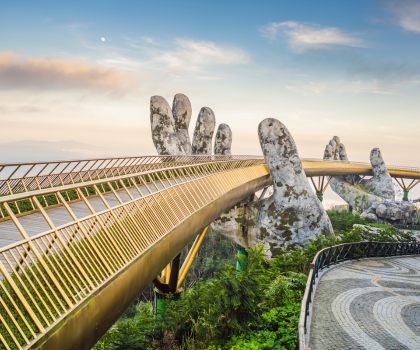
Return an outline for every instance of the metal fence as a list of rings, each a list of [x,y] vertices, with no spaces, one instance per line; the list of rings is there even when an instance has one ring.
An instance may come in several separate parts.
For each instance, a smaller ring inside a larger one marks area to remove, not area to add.
[[[98,179],[130,174],[184,165],[227,160],[263,159],[263,156],[217,156],[149,156],[76,160],[22,163],[0,164],[0,196],[13,194],[57,186],[61,186]]]
[[[215,155],[211,156],[152,156],[92,159],[59,161],[20,163],[0,164],[0,196],[8,195],[46,188],[89,181],[106,177],[111,177],[130,174],[181,165],[202,163],[227,160],[242,160],[251,158],[256,159],[263,159],[263,156],[224,156]],[[392,165],[387,167],[389,171],[403,171],[416,177],[420,172],[420,168],[399,166]],[[372,167],[369,163],[329,160],[306,158],[301,158],[302,161],[312,162],[345,163],[363,165],[367,167]]]
[[[319,271],[334,264],[345,261],[356,259],[378,257],[387,257],[409,255],[420,255],[420,243],[394,242],[384,242],[362,241],[364,242],[347,243],[328,247],[321,250],[317,253],[310,265],[310,270],[304,295],[302,301],[298,329],[298,336],[296,349],[301,350],[307,349],[305,337],[307,329],[307,319],[309,315],[309,308],[313,295],[313,289]]]
[[[0,198],[10,217],[22,234],[23,240],[0,249],[0,349],[24,349],[52,325],[73,310],[75,306],[99,288],[189,216],[234,188],[269,174],[263,158],[233,159],[161,169],[103,179],[7,196]],[[31,199],[41,212],[51,229],[45,232],[29,237],[8,204],[8,200],[13,202],[18,197]],[[40,202],[41,196],[47,193],[55,193],[75,221],[56,228]],[[92,215],[77,219],[61,192],[74,188],[90,210]],[[119,205],[111,207],[103,195],[103,187],[105,183],[119,201]],[[90,204],[90,197],[101,198],[108,209],[96,212]],[[124,204],[115,188],[119,188],[132,199]],[[140,186],[148,191],[145,195]],[[137,199],[132,195],[137,190]]]

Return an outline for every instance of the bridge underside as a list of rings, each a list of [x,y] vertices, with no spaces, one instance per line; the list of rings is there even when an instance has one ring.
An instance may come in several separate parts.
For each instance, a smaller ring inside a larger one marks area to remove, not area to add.
[[[227,192],[218,198],[189,216],[158,241],[146,250],[137,258],[76,306],[73,311],[54,324],[41,336],[27,347],[32,349],[53,350],[65,350],[69,349],[89,350],[115,322],[143,291],[147,286],[193,238],[221,214],[231,208],[237,203],[259,190],[272,185],[271,175],[265,175],[239,186]]]

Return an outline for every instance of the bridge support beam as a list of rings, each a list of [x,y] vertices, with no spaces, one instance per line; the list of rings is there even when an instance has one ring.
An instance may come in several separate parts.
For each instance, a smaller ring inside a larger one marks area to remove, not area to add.
[[[166,302],[171,294],[176,301],[180,297],[181,287],[185,279],[189,269],[207,232],[209,226],[207,226],[202,233],[197,236],[190,251],[185,260],[180,270],[181,254],[180,252],[162,272],[161,276],[157,276],[153,281],[155,300],[155,317],[162,320],[164,317],[166,306]]]
[[[319,177],[318,178],[318,185],[316,185],[312,177],[310,177],[312,183],[316,192],[317,197],[322,203],[323,199],[323,195],[325,191],[330,183],[333,177],[334,176],[330,176],[327,182],[324,187],[325,176]]]
[[[396,177],[395,179],[396,181],[400,186],[404,192],[403,197],[403,201],[408,201],[408,197],[409,191],[417,185],[420,181],[420,180],[417,180],[417,182],[414,178],[408,186],[404,183],[403,177],[402,179],[401,177],[399,181]]]

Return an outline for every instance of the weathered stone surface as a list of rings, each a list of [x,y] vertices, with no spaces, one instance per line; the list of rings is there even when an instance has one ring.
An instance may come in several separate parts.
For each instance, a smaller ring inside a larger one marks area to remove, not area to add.
[[[191,120],[192,110],[190,101],[186,95],[178,93],[174,97],[172,111],[174,122],[175,131],[183,149],[187,155],[191,155],[192,153],[191,143],[188,131],[189,125]]]
[[[380,151],[378,148],[374,148],[371,152],[370,157],[370,161],[373,168],[374,176],[370,179],[360,181],[360,185],[368,192],[385,199],[395,200],[395,191],[393,186],[392,179],[386,167],[385,163],[383,159]]]
[[[289,131],[282,123],[275,119],[269,118],[260,123],[258,131],[262,150],[273,180],[274,193],[271,197],[239,205],[218,219],[214,224],[214,228],[218,230],[239,244],[246,247],[253,247],[257,244],[264,244],[267,249],[268,259],[279,253],[282,248],[291,250],[307,245],[310,239],[314,239],[318,233],[328,236],[333,235],[333,230],[329,219],[321,203],[314,194],[307,180],[301,164],[295,143]]]
[[[230,128],[227,124],[220,124],[217,131],[215,139],[214,150],[214,154],[217,155],[231,155],[232,133],[232,132]]]
[[[152,96],[150,102],[150,117],[152,137],[155,147],[159,155],[184,155],[185,153],[178,138],[175,133],[173,115],[168,103],[162,96]]]
[[[295,248],[304,246],[318,234],[332,235],[333,231],[328,217],[320,202],[313,193],[307,180],[300,161],[294,141],[286,127],[276,119],[267,119],[260,123],[258,132],[262,149],[267,163],[274,181],[274,192],[271,197],[259,200],[254,196],[236,206],[216,220],[211,226],[244,247],[253,247],[258,244],[265,244],[270,259],[283,248],[291,250]],[[184,151],[176,134],[172,114],[168,104],[162,97],[154,96],[151,100],[151,114],[152,134],[156,148],[159,154],[177,155]],[[215,119],[213,111],[206,107],[201,109],[194,134],[192,149],[193,154],[210,155],[212,138],[215,126]],[[232,140],[232,132],[226,124],[220,124],[214,146],[215,154],[230,154],[230,148]],[[174,99],[174,113],[182,116],[187,107],[181,107],[181,103],[186,101],[181,97]],[[189,142],[186,137],[184,145]]]
[[[358,212],[361,213],[367,209],[375,202],[385,199],[395,200],[395,194],[391,177],[387,171],[386,166],[379,149],[376,148],[371,151],[370,160],[373,168],[374,176],[370,179],[363,179],[359,176],[336,176],[331,180],[330,185],[334,192],[335,192]],[[347,153],[344,144],[340,143],[340,140],[336,135],[325,148],[324,155],[324,159],[348,161]]]
[[[192,147],[192,155],[212,155],[212,139],[214,132],[216,122],[214,113],[211,109],[207,107],[203,107],[200,111],[197,121],[194,133]]]
[[[382,201],[373,203],[371,207],[364,211],[361,216],[367,218],[373,222],[390,225],[396,224],[403,225],[412,225],[417,224],[418,220],[416,208],[414,204],[406,201],[396,201],[384,200]]]

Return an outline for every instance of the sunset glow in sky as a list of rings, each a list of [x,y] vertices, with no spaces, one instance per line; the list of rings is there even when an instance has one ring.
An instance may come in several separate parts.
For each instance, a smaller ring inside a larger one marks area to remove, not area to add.
[[[185,93],[193,104],[192,129],[201,106],[214,109],[217,123],[229,123],[233,132],[233,154],[261,154],[257,133],[258,122],[268,117],[277,118],[287,126],[294,137],[301,157],[322,157],[325,146],[334,135],[340,136],[352,160],[368,161],[371,148],[379,147],[387,164],[420,166],[417,151],[420,147],[420,2],[415,0],[289,1],[122,1],[95,2],[77,1],[0,1],[0,115],[2,130],[0,143],[28,140],[49,141],[73,140],[100,147],[114,155],[138,155],[155,154],[149,128],[149,100],[151,95],[163,95],[171,105],[175,93]],[[331,203],[337,199],[330,190],[326,197]]]

